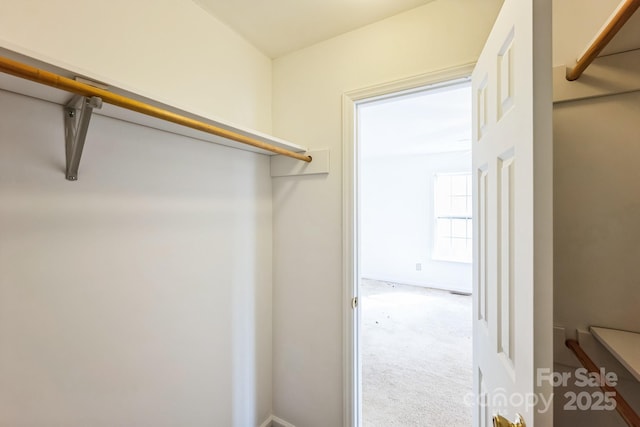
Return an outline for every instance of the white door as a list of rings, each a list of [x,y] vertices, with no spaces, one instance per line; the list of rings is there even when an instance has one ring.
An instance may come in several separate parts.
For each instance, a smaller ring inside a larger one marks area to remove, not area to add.
[[[552,166],[551,0],[506,0],[472,75],[474,112],[473,140],[474,200],[474,314],[473,325],[474,359],[474,427],[491,426],[493,417],[498,414],[515,423],[519,413],[529,427],[551,427],[553,422],[550,384],[538,380],[540,374],[552,368]]]

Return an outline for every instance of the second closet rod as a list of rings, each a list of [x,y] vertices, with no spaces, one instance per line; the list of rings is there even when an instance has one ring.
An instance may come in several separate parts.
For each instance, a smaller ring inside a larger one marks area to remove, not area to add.
[[[566,78],[570,81],[574,81],[578,79],[586,69],[613,38],[629,19],[640,6],[640,0],[625,0],[620,4],[618,8],[607,23],[586,50],[577,61],[575,66],[567,71]]]
[[[249,145],[275,153],[311,163],[312,157],[298,153],[228,130],[157,107],[102,89],[97,88],[62,76],[15,61],[5,57],[0,57],[0,71],[15,76],[82,96],[89,97],[100,97],[103,102],[180,125]]]

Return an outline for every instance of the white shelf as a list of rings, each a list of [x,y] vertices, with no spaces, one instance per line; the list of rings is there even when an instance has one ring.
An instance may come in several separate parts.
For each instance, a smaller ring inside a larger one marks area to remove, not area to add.
[[[640,382],[640,333],[612,329],[597,327],[591,327],[590,329],[595,338],[607,348],[621,364],[627,368],[636,379]]]
[[[104,103],[102,110],[94,109],[94,114],[121,120],[192,138],[253,152],[270,155],[275,155],[272,152],[172,123]],[[108,91],[191,118],[282,148],[296,152],[306,152],[307,148],[258,131],[229,123],[216,118],[207,117],[154,100],[110,85]],[[73,95],[67,92],[16,77],[0,72],[0,91],[4,90],[61,105],[65,105]],[[70,78],[79,77],[91,79],[89,76],[85,76],[19,53],[0,47],[0,55],[48,71]]]

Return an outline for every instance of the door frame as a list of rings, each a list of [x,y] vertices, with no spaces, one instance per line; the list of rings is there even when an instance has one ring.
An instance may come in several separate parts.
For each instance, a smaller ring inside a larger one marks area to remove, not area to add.
[[[459,79],[470,78],[475,65],[473,62],[376,85],[344,93],[342,97],[342,129],[343,163],[342,167],[343,187],[343,215],[342,219],[343,251],[343,412],[343,427],[360,427],[362,419],[361,408],[360,336],[359,338],[360,310],[352,309],[352,300],[359,297],[358,292],[359,268],[360,262],[358,250],[360,237],[358,227],[359,218],[358,179],[359,169],[357,131],[357,104],[367,101],[406,94],[423,90],[429,87]]]

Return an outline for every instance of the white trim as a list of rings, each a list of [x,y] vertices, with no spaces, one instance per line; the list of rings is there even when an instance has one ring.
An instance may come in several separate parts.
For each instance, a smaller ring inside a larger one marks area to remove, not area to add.
[[[566,66],[553,67],[553,100],[554,104],[633,92],[640,91],[640,76],[637,71],[640,66],[640,49],[596,58],[590,66],[587,72],[579,80],[569,82],[566,78]]]
[[[262,424],[261,423],[259,427],[271,427],[272,425],[273,417],[271,414]]]
[[[274,415],[273,414],[271,418],[273,423],[277,423],[277,425],[274,424],[273,427],[295,427],[294,425]]]
[[[343,427],[354,427],[358,425],[359,415],[353,412],[361,406],[356,400],[360,394],[358,390],[359,384],[358,380],[359,376],[355,371],[359,364],[355,362],[358,346],[356,332],[356,314],[352,308],[351,301],[357,294],[357,287],[353,285],[358,273],[355,270],[357,266],[354,250],[357,246],[354,241],[356,235],[355,230],[355,202],[354,180],[356,164],[355,159],[355,102],[357,94],[345,93],[342,100],[343,104],[343,190],[343,215],[342,219],[343,227],[343,308],[343,409]]]
[[[469,78],[476,63],[469,63],[441,70],[344,93],[342,101],[343,177],[343,274],[343,326],[343,427],[358,427],[361,423],[361,413],[354,413],[354,409],[361,409],[361,403],[356,401],[362,396],[358,390],[360,373],[355,371],[361,365],[355,361],[359,354],[359,344],[356,327],[359,322],[360,311],[351,309],[351,301],[357,294],[356,280],[359,274],[357,270],[359,264],[357,250],[358,246],[356,241],[358,237],[356,216],[358,212],[355,189],[358,164],[356,154],[356,104],[362,101],[382,98],[422,90],[429,86],[441,84],[456,79]]]
[[[311,156],[313,161],[309,163],[299,161],[299,160],[281,155],[275,155],[270,157],[270,174],[271,178],[280,177],[325,174],[329,174],[330,170],[330,149],[317,149],[306,151],[305,154]]]
[[[295,427],[294,425],[274,415],[270,415],[260,426],[261,427]],[[273,423],[277,423],[277,425],[275,424]]]

